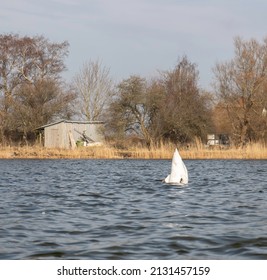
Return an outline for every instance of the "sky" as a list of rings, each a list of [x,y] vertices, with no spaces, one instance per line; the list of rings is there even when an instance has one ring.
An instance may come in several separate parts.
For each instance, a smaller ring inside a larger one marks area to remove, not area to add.
[[[234,55],[234,37],[239,36],[246,40],[253,38],[262,41],[267,35],[267,19],[266,15],[267,7],[267,0],[104,0],[0,0],[0,34],[12,33],[24,36],[42,35],[52,42],[69,41],[69,54],[65,62],[68,69],[62,76],[69,82],[80,71],[85,62],[100,60],[104,66],[110,69],[110,73],[115,82],[119,82],[130,77],[130,75],[139,75],[146,78],[156,77],[160,71],[172,70],[177,63],[178,59],[185,55],[192,63],[196,63],[200,78],[199,85],[204,89],[210,89],[213,78],[212,68],[218,63],[230,60]]]

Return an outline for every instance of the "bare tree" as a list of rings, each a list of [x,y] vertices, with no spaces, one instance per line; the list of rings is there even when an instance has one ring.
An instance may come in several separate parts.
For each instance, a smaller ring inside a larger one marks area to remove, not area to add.
[[[66,41],[62,43],[52,43],[42,36],[28,37],[27,36],[21,37],[18,35],[9,34],[7,35],[0,35],[0,88],[2,95],[7,97],[11,96],[13,91],[17,85],[20,85],[25,82],[33,83],[42,79],[58,79],[62,71],[66,69],[63,60],[68,55],[68,44]]]
[[[109,109],[110,114],[109,118],[108,128],[113,130],[118,138],[126,134],[133,134],[145,140],[148,147],[162,140],[170,140],[174,142],[186,143],[191,141],[196,137],[205,137],[211,122],[211,117],[209,105],[210,98],[208,94],[203,94],[197,84],[198,73],[195,64],[190,63],[185,56],[178,63],[174,70],[162,73],[161,77],[150,82],[138,76],[132,76],[119,84],[116,98],[112,103]]]
[[[129,78],[122,81],[117,87],[117,95],[115,99],[111,104],[109,110],[110,116],[109,114],[108,123],[109,129],[113,129],[117,137],[123,137],[126,135],[130,135],[139,137],[144,140],[149,148],[151,144],[152,138],[150,132],[150,116],[148,104],[147,84],[146,80],[138,76],[130,76]]]
[[[28,95],[27,91],[21,89],[29,86],[32,88],[38,88],[41,81],[48,81],[60,84],[60,73],[65,69],[64,59],[68,53],[68,44],[66,41],[62,43],[52,43],[47,39],[42,36],[36,36],[32,37],[24,36],[22,37],[16,34],[5,34],[0,36],[0,132],[1,132],[0,136],[3,141],[5,132],[11,129],[18,129],[15,122],[13,122],[14,116],[19,112],[15,111],[20,108],[18,102],[18,93]],[[37,94],[37,91],[31,90],[31,93]]]
[[[113,85],[112,81],[110,77],[110,73],[109,69],[103,66],[99,60],[95,61],[90,61],[85,63],[80,71],[74,78],[74,87],[76,92],[77,92],[80,111],[82,116],[87,120],[94,121],[100,119],[103,113],[103,111],[112,98],[113,92]]]
[[[67,86],[61,85],[56,81],[46,79],[48,80],[41,80],[33,84],[26,84],[22,85],[16,89],[12,107],[15,113],[10,115],[10,129],[16,129],[22,132],[26,140],[27,133],[34,131],[37,128],[54,120],[59,117],[69,119],[73,114],[70,104],[74,99],[74,94]]]
[[[215,77],[215,82],[214,86],[220,103],[226,110],[231,123],[234,138],[236,145],[244,146],[248,141],[257,140],[258,136],[257,127],[259,128],[260,122],[262,123],[262,112],[267,103],[266,87],[267,81],[267,37],[262,44],[254,39],[245,41],[238,37],[234,39],[235,53],[235,57],[228,62],[217,64],[214,69]]]
[[[191,141],[196,137],[204,138],[211,124],[210,111],[209,105],[210,101],[210,96],[206,93],[202,92],[198,85],[198,72],[196,64],[190,62],[186,56],[183,56],[178,62],[175,68],[171,71],[166,72],[162,74],[161,83],[164,91],[164,98],[159,109],[163,137],[171,140],[175,142],[186,143]]]

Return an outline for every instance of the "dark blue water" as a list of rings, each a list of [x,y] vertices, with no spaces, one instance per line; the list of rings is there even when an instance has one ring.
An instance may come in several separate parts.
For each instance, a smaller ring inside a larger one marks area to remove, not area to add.
[[[255,161],[199,160],[185,161],[189,174],[189,184],[184,187],[163,184],[160,180],[169,174],[171,162],[162,160],[0,160],[0,259],[211,259],[267,259],[267,161]]]

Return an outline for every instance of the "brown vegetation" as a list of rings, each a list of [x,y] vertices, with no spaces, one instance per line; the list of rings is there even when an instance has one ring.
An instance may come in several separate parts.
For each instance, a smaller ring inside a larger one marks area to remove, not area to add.
[[[155,147],[149,148],[136,146],[120,149],[107,145],[92,147],[80,147],[74,150],[62,149],[50,149],[38,146],[18,147],[4,147],[0,148],[0,158],[5,159],[25,158],[26,159],[171,159],[176,145],[170,144],[162,144]],[[196,141],[197,142],[189,147],[181,147],[179,150],[183,159],[267,159],[267,149],[266,145],[258,143],[251,144],[244,148],[225,148],[221,147],[209,148]]]
[[[235,40],[235,54],[234,58],[226,62],[217,64],[214,70],[215,78],[215,82],[214,86],[219,102],[216,107],[216,113],[220,114],[218,122],[214,119],[217,128],[221,127],[229,134],[231,134],[232,138],[236,145],[245,146],[250,142],[267,141],[267,124],[266,115],[267,97],[266,93],[267,85],[267,38],[262,43],[252,39],[248,41],[243,40],[238,37]],[[224,113],[225,118],[222,117]]]

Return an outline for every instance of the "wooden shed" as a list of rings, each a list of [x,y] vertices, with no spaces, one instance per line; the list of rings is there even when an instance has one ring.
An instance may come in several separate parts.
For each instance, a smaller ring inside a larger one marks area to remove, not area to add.
[[[100,121],[80,121],[60,120],[60,121],[48,124],[38,128],[38,129],[43,135],[44,146],[48,148],[63,148],[67,149],[71,148],[75,148],[78,143],[85,146],[103,142],[104,139],[103,134],[103,127],[104,123]]]

